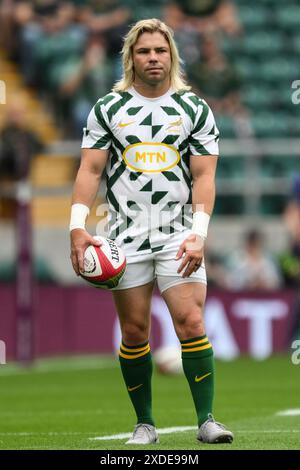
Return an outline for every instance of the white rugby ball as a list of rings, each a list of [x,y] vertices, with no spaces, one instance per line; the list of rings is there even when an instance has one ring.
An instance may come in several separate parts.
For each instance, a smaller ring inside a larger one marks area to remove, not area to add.
[[[156,366],[159,373],[167,375],[175,375],[183,373],[182,361],[181,356],[181,348],[174,346],[162,346],[155,351],[153,355]]]
[[[101,246],[95,246],[91,245],[85,250],[84,257],[84,271],[80,272],[81,277],[87,281],[90,284],[97,288],[110,289],[116,287],[124,274],[126,267],[126,258],[123,251],[114,241],[104,237],[98,236],[94,236],[93,238],[103,241]]]

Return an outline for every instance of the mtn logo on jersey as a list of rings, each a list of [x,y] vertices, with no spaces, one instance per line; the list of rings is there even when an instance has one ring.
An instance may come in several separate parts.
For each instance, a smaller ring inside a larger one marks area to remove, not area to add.
[[[162,143],[147,143],[143,143],[133,144],[128,146],[123,153],[123,158],[129,168],[139,172],[149,172],[147,173],[162,172],[168,170],[176,166],[180,158],[179,152],[172,146]]]

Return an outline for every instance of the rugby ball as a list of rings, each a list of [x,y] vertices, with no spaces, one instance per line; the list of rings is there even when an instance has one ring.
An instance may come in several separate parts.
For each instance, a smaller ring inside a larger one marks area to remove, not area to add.
[[[97,288],[108,289],[112,289],[118,285],[126,269],[126,258],[123,251],[114,241],[104,237],[98,236],[94,236],[93,238],[103,241],[101,246],[95,246],[91,245],[85,250],[84,257],[84,271],[80,271],[80,276],[91,285]]]
[[[153,355],[157,370],[160,374],[169,375],[177,375],[183,373],[182,361],[181,356],[181,348],[174,346],[162,346],[155,351]]]

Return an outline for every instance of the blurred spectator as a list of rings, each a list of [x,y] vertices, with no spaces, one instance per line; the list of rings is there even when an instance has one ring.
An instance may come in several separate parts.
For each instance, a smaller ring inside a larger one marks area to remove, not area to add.
[[[27,22],[32,15],[32,8],[29,2],[24,2],[20,1],[17,5],[14,0],[3,0],[0,4],[0,43],[10,58],[16,59],[16,55],[18,48],[18,39],[19,25],[17,17],[18,17],[22,24]]]
[[[270,255],[265,252],[264,246],[264,242],[262,233],[255,229],[248,231],[245,235],[245,239],[244,248],[234,253],[228,260],[227,267],[228,271],[227,278],[227,284],[229,289],[234,290],[265,290],[278,289],[281,285],[281,280],[279,272],[275,262]]]
[[[280,256],[280,263],[284,280],[286,287],[292,288],[296,289],[297,294],[294,309],[295,307],[295,315],[291,330],[290,340],[299,339],[300,337],[300,295],[299,291],[300,283],[300,175],[298,175],[294,181],[290,200],[287,205],[284,212],[283,217],[289,236],[289,246],[286,252]]]
[[[207,275],[207,279],[208,285],[212,288],[216,288],[223,289],[227,287],[226,279],[227,277],[227,271],[222,256],[212,252],[208,249],[205,253],[205,263]]]
[[[235,7],[232,1],[228,0],[173,0],[176,7],[180,10],[187,20],[191,23],[202,33],[219,33],[220,30],[229,35],[234,36],[240,34],[242,29],[237,16]]]
[[[100,33],[102,36],[104,33],[107,41],[108,55],[117,56],[121,50],[123,37],[127,31],[128,22],[131,20],[131,12],[127,4],[128,0],[90,0],[85,2],[81,6],[79,15],[81,23],[86,25],[86,26],[91,33]]]
[[[164,21],[173,29],[180,56],[184,58],[185,69],[188,70],[192,68],[194,64],[199,63],[201,56],[201,35],[197,28],[189,21],[186,18],[182,11],[173,3],[169,3],[164,10]]]
[[[74,2],[68,1],[60,2],[56,0],[36,0],[32,6],[32,14],[27,16],[27,20],[19,21],[21,27],[20,54],[19,58],[26,83],[37,87],[41,92],[51,110],[56,114],[58,125],[70,135],[70,126],[68,120],[73,115],[76,130],[80,127],[86,118],[86,109],[92,105],[100,96],[108,91],[117,77],[119,60],[119,53],[122,42],[122,37],[125,33],[130,12],[119,0],[95,0]],[[72,88],[75,94],[70,100]],[[99,89],[95,97],[95,88]],[[96,57],[100,61],[96,65]]]
[[[19,59],[23,75],[27,84],[32,85],[36,85],[47,90],[55,79],[55,67],[63,60],[76,53],[80,54],[83,49],[86,36],[86,27],[76,22],[77,18],[77,11],[71,2],[59,2],[52,0],[47,2],[37,2],[33,5],[32,14],[27,20],[22,22],[18,19],[17,23],[21,27],[19,43]]]
[[[169,0],[153,0],[150,2],[146,0],[139,0],[141,1],[133,0],[122,0],[122,3],[126,5],[130,11],[131,16],[130,17],[130,23],[134,23],[139,20],[143,19],[152,18],[156,18],[163,19],[164,13],[164,8],[169,2]]]
[[[295,178],[293,186],[291,198],[286,207],[284,212],[283,217],[289,236],[289,246],[286,252],[281,255],[280,259],[280,263],[286,287],[300,287],[300,175]]]
[[[108,93],[115,78],[113,72],[113,67],[112,63],[107,56],[106,43],[104,37],[97,34],[92,34],[88,40],[83,58],[76,58],[72,61],[67,61],[61,71],[61,82],[59,90],[62,102],[69,104],[64,109],[68,108],[68,116],[64,116],[72,122],[74,131],[77,136],[81,136],[82,129],[86,123],[87,117],[91,108],[100,97]]]
[[[16,181],[27,178],[29,173],[30,165],[31,160],[36,153],[40,152],[43,148],[43,144],[35,133],[28,128],[26,120],[26,108],[21,99],[16,98],[7,108],[6,122],[0,133],[0,177],[1,181]]]
[[[42,29],[41,37],[36,42],[34,51],[38,83],[49,92],[56,92],[57,86],[60,81],[61,70],[65,67],[66,62],[80,57],[83,53],[87,36],[87,29],[82,25],[73,23],[73,9],[70,10],[66,9],[66,5],[62,4],[51,14],[47,15],[41,17],[40,22]]]
[[[202,35],[201,45],[200,60],[192,64],[187,66],[187,73],[195,91],[198,95],[205,99],[215,112],[218,121],[218,117],[228,118],[232,120],[234,132],[237,138],[248,138],[253,136],[253,131],[250,117],[248,112],[242,103],[240,96],[241,79],[238,72],[233,64],[229,62],[219,47],[218,40],[218,36],[210,34]]]
[[[196,90],[200,96],[207,100],[216,113],[239,114],[245,112],[240,100],[239,92],[240,84],[240,78],[234,66],[229,62],[221,51],[218,45],[217,38],[212,35],[206,35],[202,38],[201,49],[201,60],[193,64],[187,71],[190,78]]]
[[[35,154],[43,150],[43,145],[37,135],[32,130],[28,128],[26,120],[26,108],[24,103],[20,97],[16,97],[7,107],[6,121],[0,133],[0,183],[1,187],[0,202],[0,210],[1,218],[5,218],[10,219],[15,218],[17,208],[15,196],[15,183],[21,180],[27,179],[29,175],[30,163]]]

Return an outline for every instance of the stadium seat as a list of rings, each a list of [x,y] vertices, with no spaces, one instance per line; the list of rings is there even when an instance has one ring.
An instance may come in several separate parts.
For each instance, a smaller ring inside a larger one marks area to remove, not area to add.
[[[292,39],[292,43],[295,54],[300,54],[300,36],[299,34],[295,34]],[[300,22],[299,23],[300,25]]]
[[[252,118],[252,125],[256,136],[259,137],[273,137],[271,138],[285,137],[294,133],[291,130],[291,122],[289,114],[283,113],[275,113],[264,111],[253,115]]]
[[[288,148],[285,155],[270,156],[268,159],[269,167],[273,170],[270,176],[276,176],[288,178],[292,181],[297,173],[299,173],[299,155],[289,155],[289,150]]]
[[[246,34],[240,44],[241,51],[255,57],[262,55],[265,58],[272,54],[277,54],[284,49],[285,39],[283,35],[278,31],[252,31],[252,34]]]
[[[47,196],[37,196],[33,198],[32,205],[32,218],[34,225],[41,225],[55,227],[61,226],[67,228],[70,218],[70,214],[71,194],[62,195]],[[91,211],[88,221],[88,226],[92,228],[95,232],[95,227],[103,217],[96,214],[96,208],[103,202],[98,197]]]
[[[239,194],[234,195],[227,195],[217,196],[214,209],[214,215],[240,215],[244,214],[245,210],[245,199]]]
[[[244,176],[245,164],[245,159],[240,156],[236,157],[236,156],[227,156],[220,159],[218,164],[217,175],[217,179],[224,178],[233,180],[240,180]]]
[[[283,28],[288,31],[290,31],[293,29],[299,31],[300,19],[300,5],[293,4],[289,4],[291,5],[278,6],[276,13],[277,24],[282,28]]]
[[[254,81],[259,81],[261,80],[260,69],[260,64],[252,58],[244,57],[240,56],[235,62],[235,66],[238,72],[240,73],[242,81],[246,84],[250,83]]]
[[[233,120],[230,116],[218,115],[216,118],[218,128],[219,128],[221,137],[224,138],[231,138],[235,136],[235,129]]]
[[[41,225],[67,225],[69,219],[71,195],[71,187],[75,178],[76,163],[74,159],[66,155],[39,155],[32,162],[30,178],[32,185],[35,190],[43,190],[43,192],[35,195],[32,202],[32,214],[34,224]]]
[[[300,64],[298,59],[292,59],[285,57],[280,57],[271,59],[269,57],[260,67],[261,80],[262,79],[272,83],[285,80],[286,82],[290,82],[300,75]]]
[[[276,91],[275,96],[276,99],[274,103],[276,103],[277,107],[283,108],[287,110],[291,115],[295,113],[298,117],[299,115],[299,106],[294,105],[292,102],[292,94],[296,90],[292,88],[292,82],[288,82],[288,83],[283,81],[282,83],[278,84],[278,87],[276,87]]]
[[[32,205],[32,220],[35,225],[43,225],[58,226],[62,225],[67,226],[70,216],[70,195],[65,195],[61,196],[38,196],[33,198]]]
[[[269,20],[270,15],[269,11],[258,3],[254,8],[250,4],[241,5],[238,10],[238,16],[243,25],[247,28],[251,29],[259,27],[265,27]]]
[[[57,155],[39,155],[32,162],[30,178],[33,186],[38,188],[45,187],[58,187],[67,186],[73,183],[74,179],[76,165],[74,159],[64,155],[59,156]]]
[[[287,200],[286,196],[281,194],[272,194],[268,195],[266,194],[261,197],[259,210],[262,215],[275,215],[280,216],[282,213],[286,204]]]
[[[241,92],[241,96],[244,103],[249,109],[256,110],[262,109],[271,108],[276,98],[276,94],[271,86],[262,86],[262,87],[255,85],[247,85]]]

